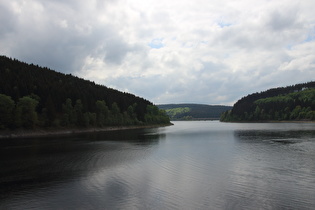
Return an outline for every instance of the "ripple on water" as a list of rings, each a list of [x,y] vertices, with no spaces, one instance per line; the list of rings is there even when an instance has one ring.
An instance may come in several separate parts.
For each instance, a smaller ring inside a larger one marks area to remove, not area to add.
[[[310,124],[300,130],[299,125],[267,124],[240,124],[212,122],[180,122],[168,128],[147,130],[148,132],[117,133],[105,136],[101,135],[94,139],[85,138],[65,144],[63,139],[53,144],[37,145],[18,148],[16,153],[12,154],[13,148],[9,146],[2,160],[6,167],[1,172],[2,180],[9,180],[12,185],[7,182],[7,189],[14,189],[0,199],[0,208],[7,209],[13,208],[58,209],[62,208],[85,209],[291,209],[312,209],[315,205],[315,164],[315,137]],[[17,183],[23,187],[17,187],[11,183]]]

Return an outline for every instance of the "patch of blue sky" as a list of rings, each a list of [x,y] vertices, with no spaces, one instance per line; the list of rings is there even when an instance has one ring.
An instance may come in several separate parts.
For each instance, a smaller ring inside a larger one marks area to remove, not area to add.
[[[315,40],[315,26],[309,33],[307,37],[303,42],[311,42]]]
[[[206,41],[200,41],[200,44],[204,44],[207,45],[209,43]]]
[[[232,24],[231,23],[223,22],[218,22],[217,24],[222,28],[231,26]]]
[[[305,39],[300,42],[296,43],[295,44],[291,43],[285,46],[286,49],[291,50],[292,50],[292,48],[296,45],[306,43],[315,41],[315,28],[311,30],[308,34]]]
[[[153,39],[148,45],[150,47],[155,49],[159,49],[164,47],[163,40],[163,38],[155,38],[157,39]]]
[[[293,44],[289,44],[284,47],[288,50],[291,50],[294,45]]]
[[[305,40],[303,41],[306,42],[311,42],[315,40],[315,34],[309,34]]]

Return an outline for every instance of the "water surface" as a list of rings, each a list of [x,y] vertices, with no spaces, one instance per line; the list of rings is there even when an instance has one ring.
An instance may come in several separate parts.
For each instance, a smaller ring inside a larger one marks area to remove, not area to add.
[[[0,209],[169,209],[315,209],[315,123],[222,123],[215,121],[199,121],[197,122],[174,122],[174,126],[155,129],[141,129],[125,131],[115,131],[62,137],[18,139],[0,140],[0,148]]]

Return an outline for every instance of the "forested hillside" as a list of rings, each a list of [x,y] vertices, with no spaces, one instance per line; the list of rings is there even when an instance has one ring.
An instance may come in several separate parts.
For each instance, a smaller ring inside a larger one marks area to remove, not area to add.
[[[247,96],[241,99],[234,105],[232,110],[224,113],[221,117],[221,121],[253,121],[276,120],[315,120],[315,82],[311,82],[285,87],[271,89],[260,93],[255,93]]]
[[[158,105],[159,108],[165,110],[167,114],[171,119],[172,120],[194,120],[219,119],[222,112],[229,110],[233,107],[229,106],[215,105],[191,104],[165,104],[163,105]]]
[[[132,125],[155,124],[169,123],[169,119],[165,112],[160,110],[149,101],[129,93],[124,93],[68,74],[68,75],[35,65],[22,62],[4,56],[0,56],[0,129],[8,129],[46,127],[83,127],[96,126],[100,127],[112,125]]]

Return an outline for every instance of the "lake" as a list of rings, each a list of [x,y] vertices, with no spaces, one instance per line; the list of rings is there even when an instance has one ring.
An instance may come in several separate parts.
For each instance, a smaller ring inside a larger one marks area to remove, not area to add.
[[[315,123],[223,123],[216,121],[177,121],[173,126],[158,128],[115,131],[55,137],[0,140],[0,209],[167,209],[315,209]]]

